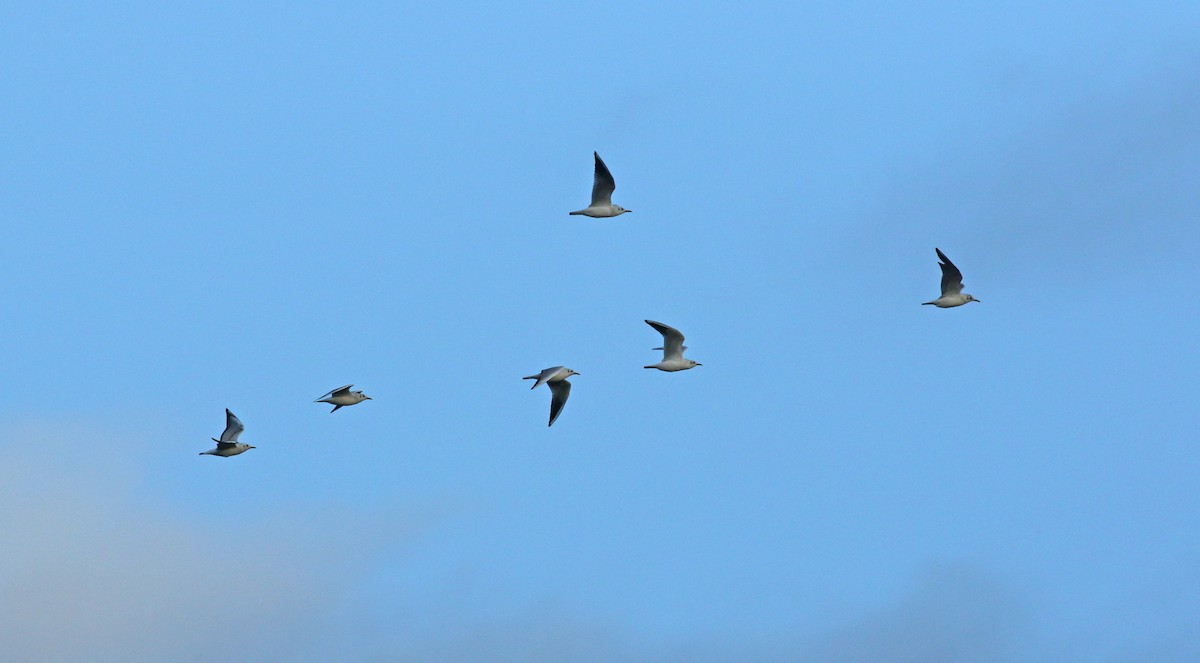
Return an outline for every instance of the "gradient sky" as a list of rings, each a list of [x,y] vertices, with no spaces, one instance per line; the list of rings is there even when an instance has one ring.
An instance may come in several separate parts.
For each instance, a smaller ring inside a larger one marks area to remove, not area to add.
[[[604,6],[293,3],[10,3],[0,9],[0,190],[3,398],[0,412],[0,649],[17,661],[825,661],[1170,663],[1200,660],[1200,459],[1195,378],[1200,195],[1200,11],[1197,3],[733,4],[608,2]],[[594,149],[607,160],[628,215],[604,221],[566,215],[588,203]],[[700,368],[676,375],[644,370],[660,341],[645,317],[680,327]],[[979,304],[944,311],[918,305],[938,295],[937,245],[957,263]],[[549,395],[519,378],[560,363],[581,372],[562,417],[547,429]],[[257,449],[233,459],[203,457],[230,407]],[[376,399],[332,415],[311,400],[348,381]]]

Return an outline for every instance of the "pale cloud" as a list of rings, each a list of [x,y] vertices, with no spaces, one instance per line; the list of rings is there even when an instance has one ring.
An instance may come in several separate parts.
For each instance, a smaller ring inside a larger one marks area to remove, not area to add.
[[[435,597],[396,596],[376,605],[354,605],[364,586],[398,559],[429,521],[395,510],[298,508],[220,518],[161,503],[142,479],[155,468],[151,435],[134,439],[81,427],[23,427],[2,444],[0,527],[5,536],[0,548],[0,649],[10,661],[307,661],[336,659],[426,662],[646,661],[835,661],[878,660],[938,662],[998,660],[1016,627],[1009,600],[997,583],[968,569],[944,568],[925,574],[911,594],[891,609],[855,620],[822,638],[801,642],[780,633],[766,642],[729,642],[699,634],[678,643],[642,635],[619,615],[581,614],[551,601],[498,621],[480,620],[476,612]],[[97,453],[95,449],[123,449],[125,454]]]
[[[937,565],[921,573],[911,591],[896,605],[851,621],[845,626],[801,647],[801,656],[789,660],[832,663],[866,661],[888,661],[892,663],[999,663],[1017,660],[1017,642],[1027,634],[1027,620],[1024,607],[1011,590],[985,572],[967,565]]]
[[[1046,660],[1045,629],[1032,628],[1028,600],[986,569],[968,563],[936,564],[916,574],[907,591],[885,607],[833,617],[843,624],[820,635],[695,633],[668,637],[648,632],[618,614],[580,613],[576,596],[502,612],[510,617],[489,620],[463,601],[506,601],[493,595],[465,598],[447,586],[439,594],[370,596],[369,585],[405,564],[420,565],[419,557],[406,554],[445,513],[421,516],[410,510],[295,506],[232,518],[198,514],[160,503],[142,480],[154,463],[138,458],[154,443],[75,427],[21,428],[1,444],[0,484],[6,488],[0,499],[0,648],[6,660],[23,661],[390,661],[414,663],[521,662],[735,663],[739,661],[821,663],[884,661],[895,663],[1011,663]],[[1195,648],[1187,620],[1148,641],[1155,661],[1191,660]],[[131,451],[123,457],[89,450],[120,447]]]
[[[138,455],[150,449],[148,439],[56,426],[43,430],[6,427],[14,436],[0,446],[5,461],[0,472],[5,497],[0,498],[0,570],[0,649],[8,661],[148,661],[289,660],[302,656],[307,639],[345,591],[368,574],[381,552],[401,545],[418,527],[406,525],[405,514],[305,509],[303,514],[268,513],[231,519],[195,517],[157,503],[154,495],[145,493],[139,474],[153,470]]]

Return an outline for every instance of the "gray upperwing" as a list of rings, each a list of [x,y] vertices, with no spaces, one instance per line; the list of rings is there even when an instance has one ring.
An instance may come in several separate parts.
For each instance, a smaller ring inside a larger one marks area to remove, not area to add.
[[[236,444],[239,436],[244,430],[244,426],[240,420],[228,409],[226,409],[227,417],[227,425],[218,443],[223,443]]]
[[[950,294],[960,294],[963,288],[962,277],[961,271],[955,266],[945,254],[935,247],[935,250],[941,262],[939,264],[942,271],[941,290],[943,296]]]
[[[571,389],[571,383],[566,380],[560,380],[558,381],[549,383],[549,387],[552,392],[552,397],[549,422],[547,426],[552,426],[560,414],[569,396]]]
[[[664,353],[664,361],[674,357],[682,357],[682,354],[685,349],[683,345],[684,339],[684,335],[676,329],[665,324],[649,320],[644,321],[664,336],[664,344],[662,349]]]
[[[529,376],[522,379],[535,379],[535,382],[531,389],[535,389],[548,381],[552,377],[565,367],[562,366],[558,366],[545,369],[535,376]]]
[[[320,402],[327,398],[330,398],[336,396],[348,394],[353,385],[349,384],[330,391],[313,402]]]
[[[601,206],[611,206],[611,197],[615,189],[615,181],[606,165],[596,152],[594,152],[595,164],[594,181],[590,207]]]

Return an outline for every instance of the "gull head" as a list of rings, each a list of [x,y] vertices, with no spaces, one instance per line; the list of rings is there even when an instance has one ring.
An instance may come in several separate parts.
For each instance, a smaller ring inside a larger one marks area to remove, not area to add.
[[[632,212],[632,210],[626,209],[618,205],[612,205],[612,207],[615,212],[614,216],[629,212]]]
[[[979,302],[982,301],[975,298],[971,295],[966,293],[965,297],[968,303],[971,302]]]
[[[560,379],[564,379],[568,377],[576,375],[580,375],[581,374],[569,368],[564,368],[565,375]]]
[[[702,364],[693,360],[689,359],[686,359],[689,365],[689,367],[701,366]]]

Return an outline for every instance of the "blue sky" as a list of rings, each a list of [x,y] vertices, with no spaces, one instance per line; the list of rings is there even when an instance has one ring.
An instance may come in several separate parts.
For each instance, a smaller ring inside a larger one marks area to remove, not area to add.
[[[0,568],[1,646],[27,660],[782,661],[1195,661],[1200,594],[1194,337],[1200,126],[1200,8],[1186,4],[829,5],[716,7],[644,3],[496,8],[359,4],[63,5],[0,8],[0,197],[4,375]],[[628,215],[605,221],[566,216],[589,200],[593,149],[605,157]],[[661,340],[643,318],[680,327],[700,368],[675,375],[645,370]],[[956,261],[979,304],[944,311],[918,305],[937,295],[936,245]],[[519,378],[560,363],[581,372],[563,416],[547,430],[548,395]],[[254,451],[229,460],[197,456],[222,429],[225,406],[241,416]],[[312,399],[349,381],[376,399],[332,416]]]

